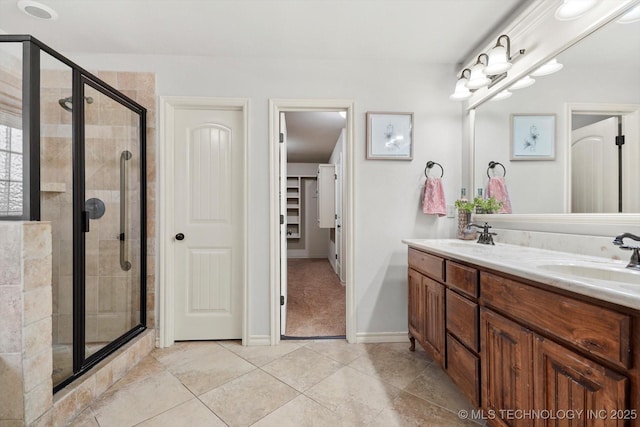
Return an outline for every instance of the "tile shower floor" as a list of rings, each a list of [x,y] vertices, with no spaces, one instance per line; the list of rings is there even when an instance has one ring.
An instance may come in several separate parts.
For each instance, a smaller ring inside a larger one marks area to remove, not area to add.
[[[244,347],[237,341],[203,342],[183,342],[166,349],[156,349],[138,365],[94,402],[72,422],[72,426],[172,426],[332,426],[452,426],[477,425],[456,416],[460,409],[472,410],[471,405],[457,390],[445,373],[420,348],[414,352],[408,351],[409,343],[369,344],[348,344],[343,340],[320,340],[316,341],[286,341],[277,346]]]

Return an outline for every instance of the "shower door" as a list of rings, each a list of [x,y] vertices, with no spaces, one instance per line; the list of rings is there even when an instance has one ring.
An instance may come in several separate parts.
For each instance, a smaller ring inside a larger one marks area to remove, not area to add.
[[[143,144],[141,112],[136,110],[117,94],[89,79],[82,77],[81,92],[75,95],[82,98],[78,131],[82,136],[78,156],[85,161],[80,171],[83,194],[78,195],[77,203],[83,208],[75,213],[79,216],[77,223],[81,237],[80,245],[84,245],[84,262],[77,270],[78,280],[84,282],[76,287],[78,303],[76,314],[80,318],[76,324],[76,342],[85,342],[76,355],[83,366],[90,365],[111,347],[145,323],[141,300],[144,296],[144,249],[142,245],[144,233],[144,223],[140,220],[144,217],[144,164],[141,160]]]

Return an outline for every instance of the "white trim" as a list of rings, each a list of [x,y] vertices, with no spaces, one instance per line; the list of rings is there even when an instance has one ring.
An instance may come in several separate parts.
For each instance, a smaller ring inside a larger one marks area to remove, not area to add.
[[[252,346],[270,346],[271,344],[271,336],[269,335],[251,335],[247,337],[246,343],[243,342],[243,345]]]
[[[174,130],[175,110],[180,108],[201,109],[223,109],[240,111],[243,116],[244,135],[243,146],[244,155],[243,164],[245,171],[245,183],[242,196],[244,200],[244,235],[243,239],[244,249],[242,292],[243,305],[242,314],[242,344],[246,345],[248,336],[249,320],[248,300],[249,266],[248,236],[250,235],[249,224],[249,211],[248,207],[249,183],[248,175],[249,169],[248,143],[249,139],[249,100],[242,98],[219,98],[197,97],[163,96],[160,100],[159,112],[160,136],[158,167],[159,185],[157,197],[159,204],[159,214],[157,220],[157,236],[159,251],[159,285],[158,324],[159,347],[168,347],[174,343],[174,287],[168,278],[174,276],[173,263],[167,261],[173,258],[173,247],[170,236],[173,236],[174,200],[175,191],[171,177],[174,169]]]
[[[354,178],[355,174],[354,137],[354,101],[346,99],[269,99],[269,174],[270,204],[269,213],[270,235],[269,257],[270,269],[270,341],[273,346],[280,342],[280,281],[279,253],[280,249],[279,234],[279,189],[278,185],[279,163],[278,153],[279,149],[279,112],[284,111],[346,111],[345,152],[344,164],[345,168],[344,186],[345,191],[343,208],[346,212],[343,221],[345,225],[346,253],[346,340],[351,343],[356,342],[356,310],[355,301],[354,234],[355,203]]]
[[[356,343],[399,343],[406,342],[409,347],[410,343],[407,330],[404,332],[393,332],[371,333],[367,333],[363,332],[357,333]]]

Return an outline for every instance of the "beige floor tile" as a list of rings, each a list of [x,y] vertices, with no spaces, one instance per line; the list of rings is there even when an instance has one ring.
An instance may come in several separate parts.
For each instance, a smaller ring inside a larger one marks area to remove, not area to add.
[[[261,370],[255,370],[223,385],[200,396],[200,400],[219,416],[226,424],[233,427],[248,426],[252,424],[294,398],[299,394],[294,389],[279,381]]]
[[[130,386],[140,381],[144,381],[150,377],[158,375],[166,371],[165,367],[152,357],[148,356],[141,360],[139,364],[135,366],[135,368],[127,372],[125,376],[115,383],[105,394],[106,395],[111,394],[119,390]]]
[[[478,426],[469,420],[460,418],[457,414],[432,403],[423,400],[406,392],[401,392],[394,400],[391,407],[382,410],[369,425],[372,427],[444,427],[465,426]]]
[[[193,341],[189,342],[177,342],[170,347],[158,349],[154,349],[150,355],[155,358],[161,363],[166,366],[171,366],[175,367],[196,361],[200,358],[209,356],[223,350],[223,349],[218,343],[211,341]]]
[[[398,388],[349,367],[344,367],[335,373],[305,392],[307,396],[334,412],[346,423],[356,425],[367,425],[382,409],[391,407],[393,401],[400,391]]]
[[[427,358],[426,353],[417,351],[413,352],[409,351],[406,345],[403,350],[395,350],[401,347],[395,347],[376,345],[367,354],[360,357],[351,362],[349,366],[362,372],[387,382],[401,389],[405,387],[410,383],[430,364],[430,360]]]
[[[304,347],[288,354],[262,367],[262,369],[299,391],[304,391],[332,374],[342,367],[341,364]]]
[[[306,348],[313,350],[340,363],[345,365],[348,364],[359,357],[367,354],[372,347],[372,344],[351,344],[344,340],[317,340],[307,345]]]
[[[191,391],[196,395],[199,395],[206,392],[246,373],[257,368],[253,365],[230,351],[225,349],[220,346],[215,347],[201,348],[195,351],[189,351],[184,360],[175,365],[170,365],[167,369],[176,377]]]
[[[195,398],[171,409],[145,421],[137,425],[137,427],[179,427],[183,426],[198,427],[225,427],[226,425],[209,409],[198,399]]]
[[[256,366],[260,367],[287,354],[300,348],[300,345],[286,341],[282,341],[278,346],[242,346],[240,341],[224,341],[219,344]]]
[[[465,396],[461,393],[441,367],[436,364],[431,364],[403,390],[420,398],[434,403],[455,412],[464,409],[470,411],[474,408]]]
[[[340,418],[330,411],[311,399],[303,395],[300,395],[254,424],[253,427],[332,427],[342,425]]]
[[[118,427],[134,425],[193,398],[193,394],[173,376],[167,372],[163,372],[107,394],[91,405],[100,427]]]

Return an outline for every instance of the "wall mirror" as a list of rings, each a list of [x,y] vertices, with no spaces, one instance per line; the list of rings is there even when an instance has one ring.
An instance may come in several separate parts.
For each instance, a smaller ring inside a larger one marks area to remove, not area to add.
[[[557,55],[557,61],[564,67],[553,74],[532,77],[536,83],[520,89],[508,89],[513,95],[505,99],[485,102],[475,110],[474,136],[473,193],[486,189],[489,175],[501,176],[506,172],[505,180],[511,201],[512,214],[536,214],[599,213],[603,214],[640,213],[640,78],[640,22],[620,23],[614,20]],[[525,115],[555,117],[555,131],[545,134],[553,139],[553,156],[543,156],[539,159],[523,156],[513,159],[514,146],[522,152],[525,141],[514,140],[513,119]],[[625,136],[624,144],[619,150],[615,139],[621,129]],[[501,163],[505,168],[488,169],[491,161]],[[499,219],[495,215],[489,221]]]

